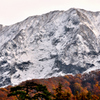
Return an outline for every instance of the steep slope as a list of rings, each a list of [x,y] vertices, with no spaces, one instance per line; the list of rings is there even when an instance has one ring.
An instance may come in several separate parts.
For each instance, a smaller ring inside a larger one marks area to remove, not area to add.
[[[11,84],[17,84],[22,81],[29,79],[38,78],[45,78],[55,76],[63,75],[71,73],[72,74],[82,73],[86,71],[94,70],[95,69],[99,69],[100,63],[100,27],[100,13],[98,12],[93,12],[87,11],[80,9],[76,9],[72,8],[67,11],[55,11],[39,16],[34,16],[30,17],[23,21],[10,26],[1,27],[0,36],[0,87]]]

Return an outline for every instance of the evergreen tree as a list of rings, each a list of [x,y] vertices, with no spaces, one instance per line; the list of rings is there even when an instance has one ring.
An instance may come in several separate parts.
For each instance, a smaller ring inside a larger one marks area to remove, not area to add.
[[[8,94],[8,98],[10,96],[17,96],[15,97],[19,100],[25,100],[25,98],[30,99],[31,98],[24,90],[23,92],[23,87],[19,86],[15,86],[17,87],[12,87],[10,91],[12,93]]]
[[[62,89],[62,84],[60,82],[58,86],[55,90],[55,93],[53,97],[53,100],[71,100],[71,94],[69,93],[65,93]]]
[[[47,90],[46,86],[44,86],[41,84],[37,84],[33,82],[29,82],[27,81],[24,86],[20,86],[12,87],[10,91],[11,93],[7,95],[10,96],[16,96],[18,100],[43,100],[43,98],[46,100],[51,100],[51,93]],[[32,98],[29,94],[29,92],[30,90],[35,90],[36,92]]]

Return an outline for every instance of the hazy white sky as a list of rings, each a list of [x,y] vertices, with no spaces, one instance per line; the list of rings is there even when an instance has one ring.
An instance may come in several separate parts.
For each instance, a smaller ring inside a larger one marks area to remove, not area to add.
[[[49,12],[49,11],[60,10],[68,10],[70,8],[80,8],[93,11],[100,11],[100,0],[0,0],[0,24],[7,25],[13,24],[17,22],[21,21],[30,16],[43,14]]]

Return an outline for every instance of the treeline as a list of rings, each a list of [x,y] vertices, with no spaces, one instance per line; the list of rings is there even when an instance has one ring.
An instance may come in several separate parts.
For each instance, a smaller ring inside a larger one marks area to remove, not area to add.
[[[81,75],[82,74],[78,74],[74,76],[70,75],[67,75],[63,77],[55,77],[47,79],[35,79],[24,82],[23,81],[20,85],[12,87],[13,86],[9,86],[5,88],[1,88],[0,91],[0,100],[100,100],[100,71],[93,71],[89,73]]]

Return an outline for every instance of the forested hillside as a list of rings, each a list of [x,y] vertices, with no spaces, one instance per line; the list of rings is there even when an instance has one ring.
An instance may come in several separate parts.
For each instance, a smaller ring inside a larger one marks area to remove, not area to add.
[[[74,76],[70,75],[67,75],[63,77],[55,77],[47,79],[35,79],[23,82],[20,85],[12,87],[13,86],[9,86],[5,88],[1,88],[0,91],[0,100],[17,100],[17,98],[18,96],[26,97],[23,99],[18,99],[19,100],[37,100],[39,99],[33,98],[34,96],[38,98],[38,97],[40,98],[39,100],[100,100],[100,71],[93,71],[89,73],[81,75],[82,74],[78,74]],[[41,99],[41,98],[45,98],[46,99]],[[24,96],[26,95],[27,97]],[[20,98],[22,97],[18,97]],[[57,96],[58,95],[60,96]],[[26,98],[28,99],[25,99]]]

